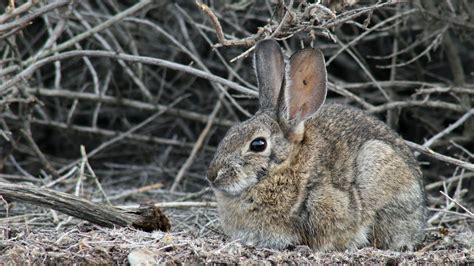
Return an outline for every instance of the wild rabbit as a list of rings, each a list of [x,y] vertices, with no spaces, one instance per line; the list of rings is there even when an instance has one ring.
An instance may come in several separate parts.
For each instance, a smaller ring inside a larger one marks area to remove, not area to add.
[[[422,174],[411,152],[402,139],[385,124],[360,110],[337,104],[324,105],[327,89],[327,77],[323,53],[317,49],[307,48],[293,54],[286,66],[282,51],[275,40],[264,40],[257,44],[255,50],[255,62],[259,93],[259,111],[251,118],[231,128],[221,142],[208,170],[208,179],[216,196],[220,218],[224,232],[234,239],[239,239],[248,244],[273,248],[283,248],[294,245],[307,245],[315,250],[322,251],[351,249],[369,245],[391,250],[412,249],[422,239],[426,212]]]

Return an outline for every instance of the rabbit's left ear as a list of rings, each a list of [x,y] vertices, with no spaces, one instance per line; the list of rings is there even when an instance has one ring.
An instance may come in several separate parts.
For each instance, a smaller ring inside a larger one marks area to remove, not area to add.
[[[271,38],[258,42],[255,49],[255,65],[256,73],[259,89],[259,94],[260,110],[276,109],[276,108],[281,89],[284,82],[285,70],[285,66],[283,54],[277,42]]]
[[[286,108],[281,108],[287,113],[283,115],[287,121],[292,121],[294,125],[303,122],[316,112],[321,107],[325,101],[327,92],[327,75],[324,57],[322,53],[319,49],[307,48],[294,53],[291,57],[288,66],[286,78],[287,82],[281,104]]]

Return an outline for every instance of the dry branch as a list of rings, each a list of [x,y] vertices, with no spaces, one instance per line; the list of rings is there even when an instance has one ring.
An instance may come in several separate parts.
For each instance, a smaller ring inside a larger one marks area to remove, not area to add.
[[[431,183],[425,186],[426,191],[427,190],[431,190],[437,187],[443,186],[443,184],[449,184],[457,181],[463,179],[461,180],[466,180],[474,177],[474,171],[473,173],[463,174],[451,177],[445,180],[443,180]]]
[[[108,104],[136,109],[140,111],[165,111],[171,115],[176,116],[203,123],[207,123],[208,116],[203,114],[198,113],[177,108],[170,107],[160,104],[155,104],[129,99],[124,99],[106,95],[97,95],[92,93],[68,91],[69,90],[54,90],[39,88],[34,89],[27,89],[27,92],[38,97],[43,96],[53,98],[60,98],[75,100],[80,100]],[[222,119],[216,119],[214,124],[226,126],[232,126],[234,122]]]
[[[24,202],[30,204],[49,208],[86,221],[105,227],[127,227],[129,226],[146,231],[160,230],[167,231],[170,229],[170,224],[167,218],[158,207],[141,207],[125,210],[108,205],[92,202],[85,199],[68,194],[49,189],[42,188],[29,184],[15,184],[8,182],[0,182],[0,196],[7,200]]]
[[[38,4],[33,0],[31,0],[27,2],[18,7],[16,7],[12,10],[11,11],[11,6],[7,7],[6,13],[0,16],[0,24],[4,24],[6,21],[19,15],[26,12],[32,8],[35,4]]]
[[[473,171],[474,171],[474,164],[470,163],[457,159],[435,152],[432,150],[428,148],[418,144],[409,141],[405,141],[411,148],[428,156],[436,159],[442,161]]]
[[[19,12],[24,12],[25,10],[30,8],[30,6],[26,5],[17,12],[13,12],[12,14],[4,15],[0,18],[0,34],[18,27],[24,27],[28,24],[34,19],[52,10],[66,5],[72,1],[69,0],[59,0],[51,3],[43,7],[39,8],[33,12],[16,20],[12,22],[6,23],[2,22],[11,18],[11,16],[18,15]],[[0,40],[3,36],[0,36]]]
[[[153,205],[153,206],[161,208],[194,208],[198,207],[203,208],[216,208],[218,203],[214,202],[199,202],[189,201],[187,202],[169,202],[157,203]],[[127,205],[125,206],[119,206],[120,208],[129,209],[134,209],[140,206],[136,205]]]
[[[221,46],[253,46],[256,42],[255,38],[251,38],[239,40],[228,40],[226,39],[219,21],[215,14],[213,12],[208,6],[204,4],[199,1],[196,1],[196,5],[204,12],[206,13],[211,20],[212,23],[215,29],[217,38]],[[215,47],[219,47],[219,45],[215,45]]]
[[[209,117],[208,121],[205,127],[199,136],[194,147],[193,148],[190,155],[185,162],[181,167],[178,173],[175,178],[170,190],[172,192],[176,190],[184,175],[192,163],[197,153],[201,148],[203,144],[204,140],[208,133],[212,125],[217,114],[221,107],[221,101],[224,94],[222,93],[212,112]]]
[[[473,108],[467,112],[460,118],[454,123],[449,126],[445,129],[432,137],[428,140],[421,146],[425,147],[429,147],[437,140],[448,134],[455,129],[461,125],[474,114],[474,108]]]
[[[240,92],[257,97],[257,92],[249,89],[226,79],[220,77],[191,67],[161,59],[142,56],[137,56],[113,52],[88,50],[81,50],[79,51],[74,51],[66,52],[39,60],[39,61],[31,65],[11,79],[0,86],[0,93],[6,90],[17,83],[28,78],[39,68],[49,63],[74,57],[81,57],[85,56],[92,57],[102,57],[133,62],[149,64],[160,66],[187,73],[215,82],[219,83]]]
[[[96,128],[84,126],[70,125],[63,123],[53,121],[49,121],[37,119],[33,119],[30,121],[32,124],[45,126],[61,130],[91,134],[108,137],[112,137],[123,134],[124,132],[109,130],[96,127]],[[168,145],[180,147],[192,148],[195,145],[192,143],[176,140],[156,137],[139,134],[129,134],[125,138],[135,141],[165,145]],[[11,119],[17,121],[21,120],[18,117],[10,115],[3,115],[4,118]],[[215,149],[210,147],[205,147],[205,149],[211,151],[215,151]]]
[[[60,44],[53,48],[42,54],[42,56],[48,56],[68,48],[73,45],[105,29],[138,11],[152,3],[152,0],[142,0],[130,8],[129,8],[117,14],[113,17],[91,29],[88,30],[61,44]],[[3,70],[0,75],[8,74],[18,69],[18,66],[13,66]],[[37,58],[31,57],[24,61],[22,65],[29,65],[33,63]]]

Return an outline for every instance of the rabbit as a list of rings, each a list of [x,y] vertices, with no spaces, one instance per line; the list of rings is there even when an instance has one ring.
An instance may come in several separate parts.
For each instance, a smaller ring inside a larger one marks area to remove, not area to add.
[[[216,197],[219,217],[224,233],[249,245],[277,249],[306,245],[316,251],[331,251],[352,250],[366,246],[394,250],[413,250],[422,239],[426,213],[425,195],[421,171],[413,155],[403,139],[382,122],[358,109],[338,104],[324,104],[327,92],[327,76],[324,57],[320,49],[308,48],[295,52],[286,63],[282,52],[276,40],[268,39],[256,43],[254,60],[259,91],[259,109],[254,116],[243,122],[230,128],[220,143],[208,169],[207,178]]]

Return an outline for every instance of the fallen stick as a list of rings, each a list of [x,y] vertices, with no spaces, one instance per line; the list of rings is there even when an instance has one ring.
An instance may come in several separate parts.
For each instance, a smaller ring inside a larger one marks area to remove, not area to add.
[[[152,231],[156,230],[167,231],[171,228],[168,218],[164,215],[159,207],[154,206],[130,208],[126,210],[112,206],[99,203],[95,203],[82,198],[65,193],[43,188],[29,184],[15,184],[8,182],[0,182],[0,197],[10,201],[19,201],[52,209],[83,220],[105,227],[127,227],[129,226],[146,231]]]

